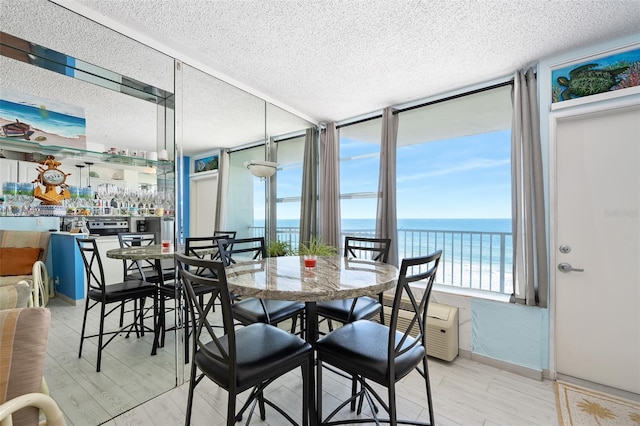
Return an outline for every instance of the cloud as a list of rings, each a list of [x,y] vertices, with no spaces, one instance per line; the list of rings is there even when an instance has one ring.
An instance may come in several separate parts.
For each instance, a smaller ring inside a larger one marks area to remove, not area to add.
[[[441,167],[426,171],[424,173],[414,174],[407,176],[398,176],[397,181],[400,182],[406,182],[436,177],[477,170],[487,169],[501,167],[510,165],[510,159],[498,159],[476,158],[475,159],[471,159],[463,163],[454,165],[450,167]]]

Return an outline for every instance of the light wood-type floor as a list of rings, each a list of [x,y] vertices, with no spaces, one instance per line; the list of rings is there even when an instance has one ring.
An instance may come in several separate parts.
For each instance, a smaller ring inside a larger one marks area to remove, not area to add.
[[[69,425],[184,425],[188,383],[175,388],[174,339],[169,335],[165,348],[159,350],[156,356],[150,356],[152,334],[147,334],[141,338],[118,336],[107,348],[103,357],[101,373],[95,373],[96,345],[94,341],[86,341],[82,358],[78,359],[79,332],[82,321],[83,306],[71,306],[58,299],[52,299],[48,307],[53,311],[45,375],[51,394],[61,407]],[[516,426],[537,425],[558,425],[553,381],[537,381],[459,357],[452,362],[430,359],[429,364],[436,421],[437,425],[512,425]],[[192,420],[192,425],[225,425],[227,393],[205,378],[196,389]],[[400,417],[427,419],[424,382],[419,373],[414,372],[402,380],[397,388]],[[295,419],[301,418],[301,378],[299,369],[279,379],[268,388],[267,396],[283,408]],[[323,377],[323,400],[325,415],[350,393],[350,381],[325,370]],[[255,414],[250,424],[279,425],[286,424],[280,415],[267,407],[267,419],[263,422]],[[347,408],[340,413],[340,418],[348,418],[354,415]],[[188,379],[189,363],[184,371]]]

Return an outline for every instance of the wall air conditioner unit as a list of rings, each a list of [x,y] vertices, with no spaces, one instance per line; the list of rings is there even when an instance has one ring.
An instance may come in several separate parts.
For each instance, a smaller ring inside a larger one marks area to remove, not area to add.
[[[427,313],[427,328],[426,332],[427,348],[427,355],[447,361],[452,361],[458,354],[459,322],[459,316],[457,307],[430,302]],[[403,331],[407,328],[412,318],[412,314],[408,310],[410,305],[408,301],[402,302],[398,317],[398,330]],[[393,301],[393,296],[384,294],[384,309],[385,323],[390,324],[391,305]],[[415,337],[416,332],[412,332]]]

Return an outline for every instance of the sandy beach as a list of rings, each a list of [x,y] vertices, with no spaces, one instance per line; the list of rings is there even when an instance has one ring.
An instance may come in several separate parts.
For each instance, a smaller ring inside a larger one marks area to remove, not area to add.
[[[9,137],[4,139],[20,142],[30,142],[39,144],[43,146],[56,146],[67,147],[77,149],[86,149],[86,137],[84,136],[77,138],[69,138],[58,135],[45,132],[32,126],[31,129],[34,133],[29,136],[29,141],[28,141],[22,137]],[[0,126],[14,122],[0,117]],[[42,140],[36,140],[39,138],[46,138]]]

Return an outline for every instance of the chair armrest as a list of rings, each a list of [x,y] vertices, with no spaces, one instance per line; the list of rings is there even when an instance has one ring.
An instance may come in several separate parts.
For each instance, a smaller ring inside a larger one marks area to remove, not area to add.
[[[33,285],[32,289],[33,299],[33,307],[43,307],[47,305],[49,300],[48,281],[49,281],[48,272],[43,261],[36,261],[33,266],[32,273],[32,277]]]
[[[0,404],[0,425],[5,426],[11,426],[13,423],[11,418],[13,413],[23,408],[30,407],[36,407],[44,413],[45,420],[40,422],[40,425],[55,426],[65,426],[66,422],[63,414],[57,404],[50,396],[40,393],[30,393],[18,396]]]

